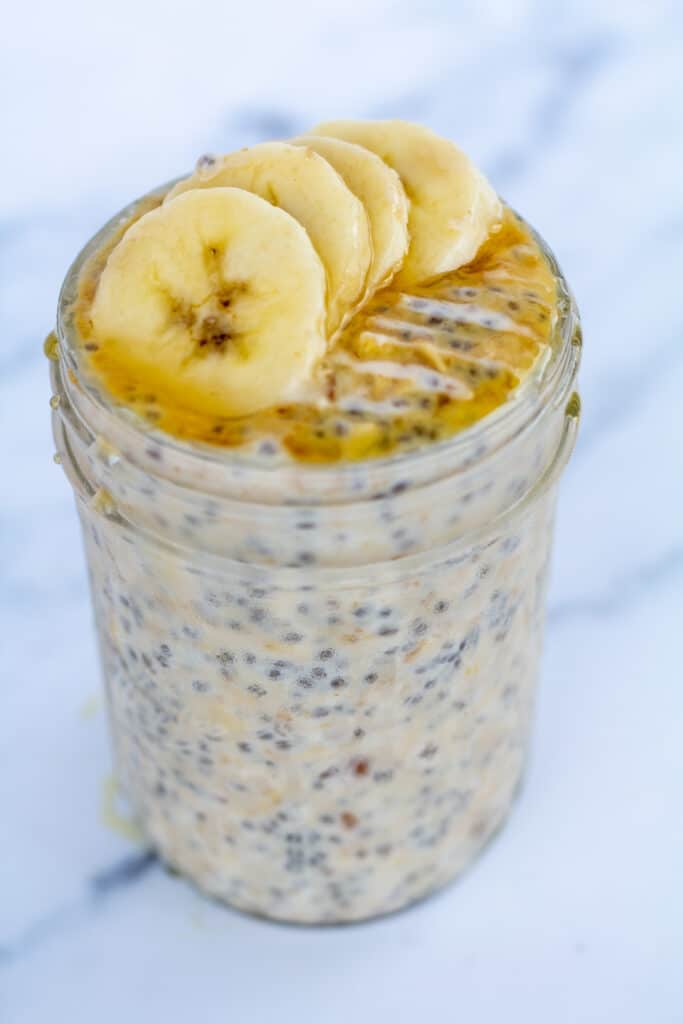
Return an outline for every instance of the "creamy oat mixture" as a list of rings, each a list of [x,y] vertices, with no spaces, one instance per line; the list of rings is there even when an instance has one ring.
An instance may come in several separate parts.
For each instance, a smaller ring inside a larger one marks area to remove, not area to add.
[[[106,678],[117,770],[144,830],[166,861],[210,892],[243,909],[287,920],[332,922],[382,914],[417,899],[457,875],[505,819],[523,767],[536,678],[554,501],[550,494],[514,527],[437,566],[387,579],[375,571],[360,573],[362,584],[319,586],[315,577],[287,587],[267,571],[257,578],[199,568],[150,544],[124,542],[118,526],[84,510],[83,521]]]
[[[55,437],[78,497],[105,675],[117,772],[144,832],[166,862],[212,894],[246,911],[300,923],[351,921],[399,909],[458,876],[503,821],[517,789],[525,759],[539,656],[557,477],[569,452],[577,406],[568,402],[578,360],[570,338],[576,319],[564,287],[528,226],[498,203],[469,163],[452,165],[481,196],[481,223],[451,237],[421,206],[413,152],[382,141],[382,154],[411,190],[412,204],[373,207],[377,187],[398,194],[400,179],[368,159],[356,182],[379,239],[395,228],[381,260],[360,231],[343,238],[345,259],[365,260],[366,282],[394,258],[393,277],[366,295],[354,315],[338,324],[340,306],[322,306],[316,281],[295,308],[306,320],[313,361],[299,348],[301,375],[281,382],[287,397],[262,407],[241,360],[264,323],[249,305],[250,285],[222,268],[222,240],[204,232],[197,292],[168,300],[168,277],[183,292],[165,255],[152,281],[164,280],[163,297],[142,310],[167,332],[154,360],[172,360],[184,383],[154,373],[152,356],[116,346],[97,325],[119,317],[119,306],[96,299],[108,260],[130,223],[113,229],[78,264],[65,291],[58,359],[53,365]],[[232,195],[235,174],[251,173],[249,149],[235,163],[204,164],[187,201],[180,183],[168,199],[179,232],[200,195],[231,187],[211,208],[234,202],[236,218],[246,200]],[[256,217],[317,275],[306,237],[249,200]],[[227,415],[216,385],[227,352],[233,372],[246,374],[240,415]],[[462,261],[425,284],[409,274],[458,253]],[[327,289],[358,287],[340,274],[335,251],[326,254]],[[298,202],[267,163],[268,187],[288,210]],[[436,237],[434,248],[407,243],[426,224]],[[185,233],[172,251],[191,255],[194,235]],[[349,199],[344,223],[359,212]],[[355,124],[332,131],[347,139]],[[271,147],[259,161],[281,159]]]

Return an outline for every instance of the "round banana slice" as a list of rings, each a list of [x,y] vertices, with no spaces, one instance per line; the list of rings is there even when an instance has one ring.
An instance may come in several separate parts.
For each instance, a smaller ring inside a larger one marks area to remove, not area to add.
[[[176,185],[166,198],[171,199],[188,189],[234,186],[254,193],[286,211],[299,221],[307,231],[324,265],[327,275],[328,334],[332,334],[350,314],[363,296],[372,254],[369,225],[363,205],[328,162],[312,150],[279,142],[257,144],[226,155],[208,165],[202,164],[192,176]]]
[[[328,161],[341,176],[347,185],[363,204],[368,215],[373,249],[373,257],[366,284],[366,296],[370,295],[389,280],[400,266],[408,248],[408,201],[400,179],[396,172],[375,154],[361,146],[335,138],[310,135],[291,140],[294,145],[307,146]]]
[[[250,413],[288,399],[311,374],[325,347],[325,278],[323,266],[305,230],[293,217],[249,192],[234,187],[189,191],[148,213],[131,226],[109,256],[97,286],[91,312],[94,339],[116,364],[155,381],[157,387],[182,407],[218,416],[235,416]]]
[[[339,120],[318,125],[311,133],[339,138],[365,147],[378,155],[399,174],[410,203],[408,227],[410,239],[408,252],[395,283],[404,286],[424,281],[464,265],[470,261],[502,216],[502,206],[493,188],[465,154],[452,143],[421,126],[399,120],[377,121]]]

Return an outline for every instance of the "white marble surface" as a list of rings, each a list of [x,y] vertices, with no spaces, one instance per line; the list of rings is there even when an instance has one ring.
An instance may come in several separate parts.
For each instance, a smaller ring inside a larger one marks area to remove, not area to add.
[[[0,734],[0,1020],[5,1024],[81,1021],[324,1022],[603,1022],[666,1024],[683,1021],[683,675],[681,652],[683,624],[683,302],[680,282],[683,254],[683,15],[676,1],[556,3],[545,0],[371,2],[289,3],[150,3],[120,0],[114,5],[66,2],[13,4],[3,17],[0,63],[3,148],[0,163],[0,485],[1,641]],[[578,449],[564,479],[535,747],[526,789],[508,828],[464,881],[437,899],[388,921],[338,930],[299,930],[251,921],[205,901],[101,821],[102,786],[110,770],[105,723],[94,702],[98,675],[77,523],[67,482],[50,457],[47,369],[39,345],[53,321],[57,289],[71,257],[99,224],[132,196],[186,169],[198,153],[299,130],[325,115],[400,115],[424,121],[461,142],[486,169],[501,192],[549,238],[578,296],[584,319],[583,426]]]

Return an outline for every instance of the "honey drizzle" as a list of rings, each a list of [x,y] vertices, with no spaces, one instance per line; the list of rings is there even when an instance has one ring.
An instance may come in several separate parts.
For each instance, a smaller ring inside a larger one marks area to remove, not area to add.
[[[319,366],[316,379],[307,399],[238,418],[221,418],[182,408],[161,391],[151,374],[147,379],[114,362],[93,336],[89,311],[106,258],[131,222],[122,227],[106,248],[99,251],[82,275],[75,313],[85,366],[116,401],[131,408],[150,425],[176,437],[228,448],[265,443],[268,451],[279,445],[294,458],[312,463],[377,457],[445,438],[475,423],[509,399],[550,344],[556,319],[556,286],[553,272],[528,227],[508,209],[499,230],[490,237],[470,264],[404,294],[389,286],[379,291],[346,327]],[[161,202],[155,198],[137,210],[134,220]]]

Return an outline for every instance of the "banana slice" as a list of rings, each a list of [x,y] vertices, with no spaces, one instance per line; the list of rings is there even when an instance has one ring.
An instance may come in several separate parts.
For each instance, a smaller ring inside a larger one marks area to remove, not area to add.
[[[311,149],[278,142],[258,144],[224,156],[209,166],[200,166],[192,176],[176,185],[167,198],[171,199],[187,189],[223,186],[234,186],[254,193],[286,211],[299,221],[307,231],[325,267],[328,287],[328,331],[331,335],[350,314],[363,296],[372,253],[368,220],[362,204],[330,164]]]
[[[375,153],[399,174],[410,202],[409,222],[410,246],[402,267],[395,282],[404,287],[455,269],[469,262],[502,216],[502,206],[493,188],[467,157],[452,143],[421,126],[399,120],[379,121],[339,120],[318,125],[311,134],[335,137],[361,145]]]
[[[293,145],[307,146],[329,162],[364,206],[369,220],[373,251],[373,256],[366,284],[366,296],[370,295],[391,278],[401,264],[408,247],[408,201],[399,177],[386,163],[368,149],[336,138],[319,136],[303,136],[292,140]]]
[[[218,416],[235,416],[250,413],[288,399],[311,375],[315,363],[325,350],[325,276],[323,266],[305,230],[293,217],[249,192],[233,188],[188,191],[147,214],[131,226],[109,256],[98,284],[91,311],[94,338],[115,364],[129,368],[143,380],[147,378],[182,407]]]

